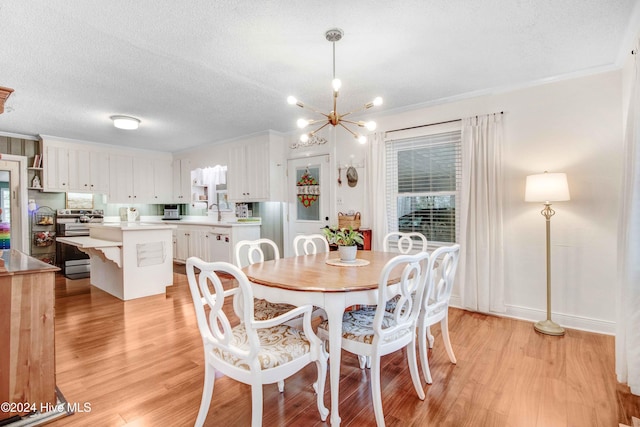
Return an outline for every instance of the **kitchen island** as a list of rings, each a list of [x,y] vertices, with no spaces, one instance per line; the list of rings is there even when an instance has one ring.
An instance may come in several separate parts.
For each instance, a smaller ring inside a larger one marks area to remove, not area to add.
[[[175,225],[155,223],[125,222],[115,223],[90,224],[90,235],[78,237],[60,237],[58,241],[75,246],[89,255],[91,264],[90,283],[122,300],[127,300],[166,293],[166,287],[173,284],[173,253],[172,232],[176,227]]]

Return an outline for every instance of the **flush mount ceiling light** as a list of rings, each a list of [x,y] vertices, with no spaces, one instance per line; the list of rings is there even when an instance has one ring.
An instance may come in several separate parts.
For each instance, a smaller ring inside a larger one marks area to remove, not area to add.
[[[133,117],[121,115],[115,115],[110,117],[112,119],[114,127],[121,129],[130,130],[134,130],[138,128],[140,123],[139,119]]]
[[[363,144],[367,142],[367,137],[351,130],[346,124],[354,125],[359,127],[363,127],[370,131],[375,130],[376,126],[375,122],[354,121],[346,120],[345,117],[351,114],[368,109],[372,107],[381,105],[383,101],[381,97],[376,97],[373,101],[366,104],[361,108],[344,114],[339,114],[337,110],[337,100],[341,86],[341,81],[335,77],[335,43],[341,39],[344,33],[341,29],[336,28],[327,31],[325,35],[327,41],[331,42],[333,46],[333,78],[332,82],[333,94],[333,110],[327,114],[323,113],[317,109],[304,104],[292,96],[287,97],[287,102],[291,105],[296,105],[302,108],[306,108],[325,117],[324,119],[310,120],[302,118],[297,121],[298,128],[303,128],[315,124],[321,124],[318,128],[312,131],[301,135],[300,141],[305,144],[309,139],[314,137],[317,132],[329,125],[342,127],[354,136],[354,138]]]

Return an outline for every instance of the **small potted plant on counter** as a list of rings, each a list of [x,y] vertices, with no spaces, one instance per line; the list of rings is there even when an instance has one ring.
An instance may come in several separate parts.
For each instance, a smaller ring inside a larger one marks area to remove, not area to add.
[[[326,227],[322,231],[330,244],[337,244],[341,262],[353,262],[356,260],[357,244],[363,244],[363,235],[351,227],[347,228],[333,228]]]

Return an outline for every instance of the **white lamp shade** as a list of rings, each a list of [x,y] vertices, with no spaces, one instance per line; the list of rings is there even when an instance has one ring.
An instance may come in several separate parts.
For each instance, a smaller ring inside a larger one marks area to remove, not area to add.
[[[550,173],[546,172],[541,174],[530,175],[526,177],[525,202],[544,202],[565,201],[570,200],[567,178],[565,173]]]

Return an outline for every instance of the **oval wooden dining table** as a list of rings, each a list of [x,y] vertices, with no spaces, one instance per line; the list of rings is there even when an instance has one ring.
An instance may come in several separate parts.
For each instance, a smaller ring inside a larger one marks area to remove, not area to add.
[[[332,265],[326,262],[337,262],[338,252],[333,252],[284,258],[258,263],[242,268],[251,282],[255,297],[265,299],[272,302],[281,302],[297,305],[313,304],[325,310],[329,323],[330,375],[331,403],[331,426],[338,426],[341,420],[339,414],[339,392],[342,322],[343,313],[348,307],[365,304],[376,304],[379,276],[385,264],[398,254],[394,253],[371,251],[357,251],[357,263],[348,265]],[[401,269],[390,273],[389,284],[400,281]]]

